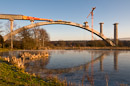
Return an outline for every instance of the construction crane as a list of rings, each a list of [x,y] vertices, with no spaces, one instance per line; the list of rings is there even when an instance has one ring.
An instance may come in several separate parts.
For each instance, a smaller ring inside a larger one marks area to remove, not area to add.
[[[91,23],[92,33],[92,41],[93,39],[93,12],[96,8],[97,7],[93,7],[92,10],[87,17],[88,18],[91,14],[91,22],[92,24]]]
[[[91,67],[91,85],[94,86],[94,81],[93,76],[94,72],[93,67],[93,60],[94,56],[92,51],[91,56],[91,62],[92,60]],[[87,17],[88,18],[91,14],[91,22],[92,24],[91,23],[92,33],[92,40],[94,40],[93,35],[93,12],[96,8],[97,7],[93,7],[92,10]]]

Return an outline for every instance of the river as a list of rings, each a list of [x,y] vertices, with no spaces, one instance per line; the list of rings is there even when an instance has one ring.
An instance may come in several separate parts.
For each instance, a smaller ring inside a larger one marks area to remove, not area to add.
[[[49,76],[47,75],[56,76],[60,78],[58,79],[65,80],[65,79],[69,82],[75,83],[76,85],[77,86],[84,84],[82,85],[87,86],[91,86],[91,84],[94,84],[94,86],[106,86],[107,83],[108,85],[109,86],[117,86],[123,84],[124,86],[127,85],[129,86],[130,84],[130,51],[126,51],[110,50],[50,50],[48,51],[50,55],[46,61],[43,59],[41,59],[34,61],[25,64],[25,71],[30,73],[34,73],[42,77]],[[6,56],[12,54],[12,52],[4,52],[6,53],[1,53],[1,56]],[[17,56],[19,52],[27,52],[25,51],[13,51],[13,55],[15,55]]]

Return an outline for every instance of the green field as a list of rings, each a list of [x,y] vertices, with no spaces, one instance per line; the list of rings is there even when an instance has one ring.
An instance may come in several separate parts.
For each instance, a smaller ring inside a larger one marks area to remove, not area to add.
[[[25,73],[23,69],[20,69],[13,65],[7,62],[0,58],[0,86],[64,86],[61,81],[60,81],[56,78],[48,78],[42,79],[39,77],[34,76],[27,73]]]

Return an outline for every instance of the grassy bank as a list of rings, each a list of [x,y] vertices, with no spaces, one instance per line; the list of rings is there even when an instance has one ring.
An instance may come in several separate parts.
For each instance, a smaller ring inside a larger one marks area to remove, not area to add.
[[[0,52],[4,52],[17,50],[23,50],[21,49],[14,49],[12,50],[8,48],[0,48]]]
[[[54,47],[52,48],[48,48],[51,50],[130,50],[130,47]]]
[[[10,51],[10,49],[4,48],[0,48],[0,52],[3,52]]]
[[[45,50],[47,49],[47,50],[130,50],[130,47],[53,47],[53,48],[46,48]],[[7,48],[0,48],[0,52],[6,52],[6,51],[11,51],[11,49],[7,49]],[[13,49],[13,52],[14,50],[22,50],[22,49]],[[42,49],[41,50],[42,50]],[[43,49],[44,50],[44,49]]]
[[[42,79],[38,77],[25,73],[23,69],[19,69],[15,66],[7,62],[0,58],[0,86],[65,86],[56,78],[48,78]]]

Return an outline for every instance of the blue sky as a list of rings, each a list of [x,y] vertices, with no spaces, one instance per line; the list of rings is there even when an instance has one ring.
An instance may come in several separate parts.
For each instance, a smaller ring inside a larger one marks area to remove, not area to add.
[[[97,8],[94,11],[94,29],[98,31],[99,31],[99,24],[100,22],[104,22],[104,26],[103,29],[104,35],[108,37],[109,38],[113,38],[114,28],[113,24],[115,23],[119,23],[118,30],[119,34],[119,38],[130,37],[130,21],[129,23],[130,17],[130,0],[1,0],[0,7],[0,14],[21,14],[23,15],[49,19],[58,20],[70,21],[82,24],[86,21],[88,21],[90,26],[91,26],[91,15],[88,19],[86,18],[90,12],[93,6]],[[52,40],[87,40],[91,39],[91,33],[85,30],[75,27],[63,25],[48,25],[44,26],[40,26],[43,27],[49,33],[51,41]],[[22,27],[23,26],[30,24],[30,21],[22,21],[24,20],[18,21],[18,20],[14,22],[16,22],[18,26]],[[3,22],[3,27],[7,20],[0,20],[0,22]],[[96,39],[98,39],[97,35],[93,37]],[[4,26],[3,29],[5,29]]]

